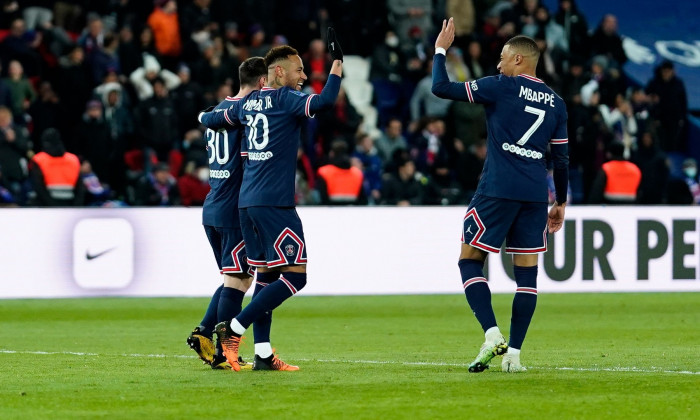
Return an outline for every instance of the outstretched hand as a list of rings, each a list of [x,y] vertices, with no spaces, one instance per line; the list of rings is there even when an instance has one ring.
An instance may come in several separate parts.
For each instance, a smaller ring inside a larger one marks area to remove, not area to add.
[[[435,44],[435,48],[442,48],[446,50],[449,48],[454,40],[455,32],[454,21],[452,17],[448,20],[443,20],[442,28],[436,40]]]
[[[332,27],[328,27],[327,36],[327,43],[329,52],[333,60],[338,60],[343,61],[343,53],[340,45],[337,39],[335,31]]]
[[[565,204],[559,204],[555,202],[551,209],[549,211],[547,224],[549,233],[554,233],[560,230],[563,224],[565,213]]]

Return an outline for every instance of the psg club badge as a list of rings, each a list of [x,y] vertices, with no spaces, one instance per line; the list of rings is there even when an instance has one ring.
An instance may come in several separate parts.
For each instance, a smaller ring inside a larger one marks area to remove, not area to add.
[[[293,256],[295,252],[295,247],[292,245],[290,244],[285,246],[285,249],[287,256]]]

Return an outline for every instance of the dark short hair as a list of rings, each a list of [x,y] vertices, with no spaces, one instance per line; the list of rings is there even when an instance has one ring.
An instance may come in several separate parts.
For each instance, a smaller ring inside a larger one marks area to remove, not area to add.
[[[276,47],[272,48],[265,56],[264,61],[267,68],[269,68],[273,65],[280,61],[288,58],[289,56],[298,55],[298,51],[290,46],[286,45]]]
[[[239,67],[239,78],[241,86],[252,86],[256,84],[261,77],[267,76],[267,67],[263,58],[261,57],[250,57],[243,62]]]
[[[533,56],[536,62],[538,60],[540,53],[539,49],[536,42],[532,38],[522,35],[517,35],[507,41],[505,45],[510,46],[511,50],[514,50],[518,53],[529,56]]]

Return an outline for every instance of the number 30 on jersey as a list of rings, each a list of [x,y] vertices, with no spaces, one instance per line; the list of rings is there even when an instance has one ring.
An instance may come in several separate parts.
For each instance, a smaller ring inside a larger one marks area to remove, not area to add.
[[[248,129],[248,149],[262,150],[267,146],[269,139],[268,119],[265,114],[259,113],[254,116],[250,115],[246,115]],[[262,141],[258,143],[258,128],[260,121],[262,124]]]
[[[225,130],[215,131],[211,129],[206,129],[207,145],[210,153],[209,156],[209,164],[212,164],[216,160],[218,164],[223,165],[229,161],[229,151],[228,132]],[[221,142],[223,142],[223,151],[221,145]],[[221,154],[223,152],[223,157]]]

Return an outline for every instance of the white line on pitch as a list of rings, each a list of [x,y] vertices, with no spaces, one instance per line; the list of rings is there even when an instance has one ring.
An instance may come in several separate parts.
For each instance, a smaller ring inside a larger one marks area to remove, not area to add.
[[[65,355],[86,356],[99,357],[97,356],[116,357],[151,358],[174,358],[193,359],[197,356],[183,355],[149,354],[105,354],[82,352],[77,352],[21,351],[0,349],[0,354],[23,354],[46,355]],[[579,371],[584,372],[624,372],[647,373],[685,374],[690,375],[700,375],[700,372],[667,370],[659,368],[644,369],[635,367],[613,367],[609,368],[597,367],[587,368],[565,367],[533,367],[531,369],[544,370]],[[293,360],[307,362],[332,363],[365,364],[386,365],[432,366],[468,367],[468,364],[433,362],[412,362],[390,361],[362,360],[324,359],[318,359],[302,358]]]

